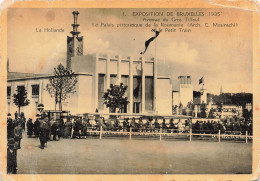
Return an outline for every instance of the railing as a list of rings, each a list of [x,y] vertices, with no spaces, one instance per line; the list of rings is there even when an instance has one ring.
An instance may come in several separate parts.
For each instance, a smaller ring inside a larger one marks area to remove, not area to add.
[[[129,129],[122,129],[118,131],[112,130],[103,130],[102,126],[101,126],[98,131],[96,128],[91,129],[93,128],[88,129],[87,134],[90,135],[99,135],[99,139],[102,139],[102,136],[109,135],[120,135],[129,136],[129,140],[131,140],[133,135],[134,136],[159,136],[160,141],[161,141],[163,137],[182,136],[184,136],[189,137],[189,141],[191,141],[194,136],[202,137],[203,136],[208,137],[217,138],[218,142],[221,142],[221,139],[229,138],[230,139],[237,138],[241,139],[245,139],[245,142],[248,143],[248,140],[252,140],[254,136],[249,136],[247,131],[245,131],[245,134],[241,134],[244,133],[240,131],[236,131],[230,132],[232,131],[210,130],[194,130],[197,133],[193,133],[192,129],[188,130],[184,130],[183,132],[179,132],[178,129],[161,129],[163,128],[157,129],[159,128],[152,129],[134,128],[130,127]],[[208,134],[204,132],[211,132],[211,134]],[[231,134],[225,134],[226,133],[233,133]],[[216,132],[213,135],[212,132]],[[223,134],[220,132],[224,132],[224,134]],[[238,134],[233,134],[235,133],[240,133]]]

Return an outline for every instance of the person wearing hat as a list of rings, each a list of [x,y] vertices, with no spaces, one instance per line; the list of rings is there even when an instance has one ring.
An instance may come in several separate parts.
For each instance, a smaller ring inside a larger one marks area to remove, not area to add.
[[[71,137],[72,123],[69,117],[65,123],[64,136],[64,138],[70,138]]]
[[[49,131],[50,133],[49,128],[49,127],[47,123],[43,120],[40,126],[39,133],[40,142],[41,146],[41,149],[44,149],[45,145],[45,143],[47,143],[49,136]]]
[[[18,122],[18,124],[14,129],[14,138],[17,145],[17,149],[20,149],[21,148],[20,143],[21,145],[22,134],[23,128],[22,130],[21,123],[22,122]]]
[[[7,122],[7,138],[13,138],[14,136],[14,123],[12,119],[10,118],[12,117],[8,117]]]
[[[33,125],[32,120],[33,119],[29,118],[26,125],[27,127],[27,134],[30,138],[33,134],[33,130],[34,124]]]
[[[53,140],[56,140],[57,132],[58,128],[58,124],[56,120],[52,119],[50,122],[51,126],[50,124],[51,133],[53,136]]]
[[[35,121],[33,126],[35,138],[36,137],[40,136],[39,135],[40,124],[41,124],[38,118],[37,117],[36,121]]]
[[[7,152],[7,173],[9,173],[16,174],[17,168],[17,151],[15,147],[15,142],[14,138],[10,138],[9,140],[8,138],[8,142],[7,147],[8,145]]]
[[[15,115],[15,119],[18,119],[18,112],[16,110]]]

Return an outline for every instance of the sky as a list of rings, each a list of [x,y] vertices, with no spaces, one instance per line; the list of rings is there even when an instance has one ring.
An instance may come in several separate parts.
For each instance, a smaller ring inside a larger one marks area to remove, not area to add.
[[[150,30],[155,27],[132,28],[122,27],[116,28],[100,27],[94,27],[92,23],[109,23],[115,25],[119,23],[143,23],[144,16],[133,16],[133,12],[163,12],[164,15],[168,12],[203,12],[206,16],[213,9],[106,9],[22,9],[16,8],[14,9],[8,9],[8,56],[10,63],[10,71],[38,73],[51,73],[54,67],[61,63],[66,65],[66,48],[67,36],[71,36],[73,18],[72,11],[76,10],[80,12],[78,19],[80,36],[84,36],[84,54],[95,53],[107,53],[124,57],[132,56],[136,59],[141,58],[140,52],[144,50],[144,42],[155,34]],[[203,26],[196,28],[191,28],[191,32],[186,33],[176,32],[166,32],[163,30],[157,38],[155,48],[155,41],[151,43],[147,51],[143,56],[147,59],[157,56],[158,62],[158,72],[163,75],[171,76],[171,81],[174,90],[178,90],[178,81],[177,77],[181,75],[190,75],[195,90],[199,90],[202,86],[198,84],[200,78],[204,77],[205,88],[211,93],[219,94],[221,85],[223,92],[252,92],[252,17],[250,12],[236,9],[215,9],[214,12],[220,12],[220,16],[213,17],[207,16],[200,17],[199,23]],[[212,23],[237,23],[237,27],[213,28]],[[37,32],[36,29],[53,28],[59,29],[63,28],[65,32]],[[150,16],[144,18],[158,18],[162,19],[165,17],[171,20],[171,16],[163,16],[158,17]],[[210,27],[205,27],[204,23],[209,23]],[[174,17],[181,18],[185,26],[184,17]]]

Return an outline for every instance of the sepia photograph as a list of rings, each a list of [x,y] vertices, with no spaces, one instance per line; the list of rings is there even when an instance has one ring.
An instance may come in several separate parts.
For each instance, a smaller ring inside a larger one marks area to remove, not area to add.
[[[244,175],[253,173],[253,141],[255,121],[253,115],[253,12],[230,7],[207,8],[89,8],[7,8],[7,52],[6,115],[7,119],[6,128],[7,152],[6,171],[8,175],[17,174],[164,174],[235,174]]]

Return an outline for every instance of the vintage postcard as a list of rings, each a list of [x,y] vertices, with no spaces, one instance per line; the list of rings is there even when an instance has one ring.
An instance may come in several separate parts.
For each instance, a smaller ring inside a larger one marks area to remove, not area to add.
[[[0,179],[5,181],[36,180],[134,180],[138,181],[159,180],[167,181],[184,180],[259,180],[259,95],[259,12],[256,1],[184,1],[64,1],[3,2],[1,14],[1,163]]]

